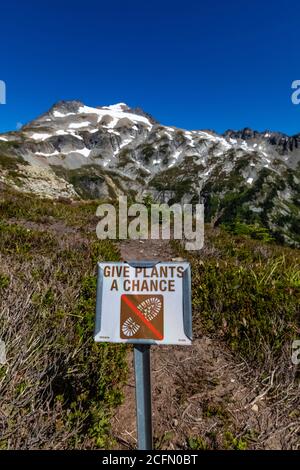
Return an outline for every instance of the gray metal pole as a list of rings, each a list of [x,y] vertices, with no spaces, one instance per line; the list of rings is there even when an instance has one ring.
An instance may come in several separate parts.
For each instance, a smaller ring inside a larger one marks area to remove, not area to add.
[[[152,450],[152,418],[151,395],[151,381],[150,358],[150,345],[134,345],[134,361],[135,373],[136,395],[137,432],[138,438],[138,450]]]

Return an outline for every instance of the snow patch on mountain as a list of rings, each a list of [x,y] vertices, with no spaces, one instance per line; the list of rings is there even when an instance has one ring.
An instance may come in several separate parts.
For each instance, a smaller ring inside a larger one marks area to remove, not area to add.
[[[51,153],[35,152],[35,155],[49,157],[55,156],[60,154],[56,149],[55,151]]]
[[[33,133],[35,134],[31,134],[29,137],[34,140],[41,141],[45,140],[53,136],[51,134],[41,133]]]
[[[75,123],[70,123],[69,128],[70,129],[77,129],[90,126],[91,124],[90,122],[86,121],[87,122]]]
[[[119,121],[122,119],[127,119],[128,124],[132,123],[136,123],[145,125],[151,129],[152,125],[150,121],[146,117],[124,111],[124,106],[127,106],[123,103],[119,103],[119,104],[101,108],[93,108],[85,105],[80,107],[78,111],[81,114],[87,115],[91,115],[96,114],[98,117],[98,124],[104,118],[106,118],[107,122],[104,120],[102,124],[108,127],[115,128],[118,124],[120,125]]]
[[[53,116],[57,118],[64,118],[68,116],[75,115],[75,113],[63,113],[59,111],[55,110],[53,112]],[[46,119],[46,121],[48,121],[51,119]]]

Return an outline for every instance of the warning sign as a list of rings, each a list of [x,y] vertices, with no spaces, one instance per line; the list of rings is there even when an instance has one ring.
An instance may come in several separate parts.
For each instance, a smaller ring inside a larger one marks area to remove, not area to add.
[[[129,295],[123,294],[121,298],[121,311],[120,320],[121,338],[126,339],[130,338],[143,339],[163,340],[163,330],[164,326],[163,317],[163,296],[161,295],[152,296],[138,295]]]
[[[135,262],[133,263],[99,263],[98,270],[97,303],[95,337],[95,341],[157,344],[191,344],[192,330],[191,310],[190,267],[188,262],[176,263]]]

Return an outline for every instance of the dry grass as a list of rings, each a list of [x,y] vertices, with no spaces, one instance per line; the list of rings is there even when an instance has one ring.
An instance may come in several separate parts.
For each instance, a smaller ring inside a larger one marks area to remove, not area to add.
[[[121,347],[110,345],[94,345],[93,332],[96,283],[95,273],[96,261],[105,259],[118,260],[118,252],[110,242],[99,242],[92,231],[81,229],[89,225],[92,229],[93,214],[88,205],[72,207],[67,226],[60,215],[68,211],[71,206],[60,202],[40,201],[33,203],[31,197],[13,195],[14,204],[19,204],[20,220],[16,215],[16,210],[2,202],[2,220],[0,227],[0,337],[6,344],[7,363],[0,368],[0,447],[4,449],[53,449],[106,447],[110,445],[109,428],[112,408],[121,402],[122,397],[120,389],[126,373],[124,365],[125,350]],[[44,209],[44,221],[39,221],[41,216],[40,209],[42,205]],[[28,220],[26,220],[25,206],[30,207]],[[6,201],[11,199],[12,193],[8,193]],[[10,209],[5,213],[4,206]]]

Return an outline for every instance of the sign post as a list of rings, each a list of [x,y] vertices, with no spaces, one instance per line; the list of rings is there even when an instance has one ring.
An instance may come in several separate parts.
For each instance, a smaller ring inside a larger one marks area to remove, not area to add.
[[[136,395],[137,432],[138,438],[138,450],[152,450],[152,414],[151,391],[151,378],[150,355],[150,345],[134,345],[134,361],[135,373]]]
[[[95,332],[94,339],[99,342],[130,343],[134,345],[134,358],[136,393],[138,448],[142,450],[152,450],[151,374],[150,359],[150,345],[191,345],[192,335],[191,288],[191,274],[189,262],[165,262],[136,261],[128,263],[124,262],[116,263],[98,263],[98,273]]]

